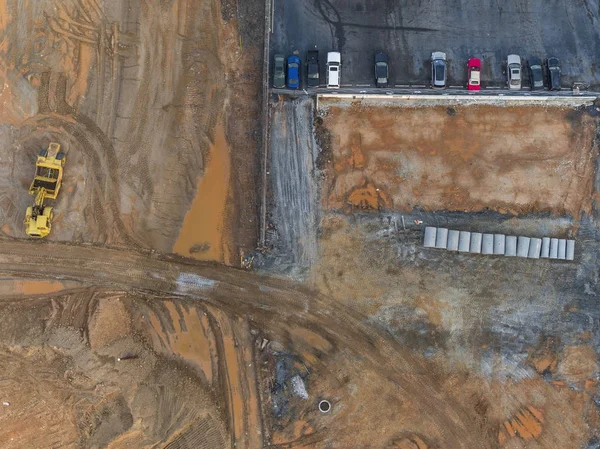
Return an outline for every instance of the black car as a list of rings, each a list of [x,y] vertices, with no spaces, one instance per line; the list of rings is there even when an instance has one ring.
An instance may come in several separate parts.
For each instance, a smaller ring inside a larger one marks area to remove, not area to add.
[[[274,62],[273,85],[274,88],[285,88],[285,56],[278,54],[274,56]]]
[[[375,56],[375,71],[376,87],[380,88],[383,87],[388,87],[389,68],[388,63],[388,56],[383,53],[377,53]]]
[[[528,61],[531,89],[532,90],[539,90],[544,88],[544,79],[543,74],[542,63],[540,59],[535,57],[531,57]]]
[[[558,58],[554,57],[547,58],[548,78],[548,84],[550,90],[561,90],[561,73],[560,62]]]
[[[307,57],[306,61],[307,71],[308,87],[318,87],[320,83],[320,78],[319,76],[320,72],[319,65],[319,53],[317,50],[307,51]]]

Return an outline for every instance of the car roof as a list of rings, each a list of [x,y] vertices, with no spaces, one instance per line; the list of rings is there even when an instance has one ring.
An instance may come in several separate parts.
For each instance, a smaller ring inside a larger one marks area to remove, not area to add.
[[[338,70],[336,66],[336,70],[333,71],[329,70],[329,79],[328,84],[331,85],[338,85],[339,83],[339,68]]]

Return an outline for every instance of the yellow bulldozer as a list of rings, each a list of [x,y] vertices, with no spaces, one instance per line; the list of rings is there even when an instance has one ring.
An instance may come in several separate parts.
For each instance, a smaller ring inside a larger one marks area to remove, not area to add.
[[[47,149],[42,150],[37,157],[36,164],[36,171],[35,176],[29,190],[29,194],[35,197],[34,205],[27,208],[24,222],[27,235],[34,238],[41,238],[45,237],[50,233],[53,214],[52,207],[43,205],[46,199],[56,199],[62,183],[63,172],[63,168],[66,161],[65,154],[60,151],[60,145],[57,143],[50,143]]]

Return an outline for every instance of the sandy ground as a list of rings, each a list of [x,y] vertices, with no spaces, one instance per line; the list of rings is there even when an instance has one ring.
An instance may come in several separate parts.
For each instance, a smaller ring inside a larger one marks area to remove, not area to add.
[[[332,166],[331,177],[322,189],[325,209],[343,210],[358,209],[410,211],[414,209],[460,211],[494,210],[502,213],[519,214],[530,212],[545,212],[576,217],[591,210],[594,164],[597,148],[592,144],[598,122],[581,110],[546,107],[514,107],[468,106],[406,108],[368,106],[360,103],[332,105],[323,100],[320,104],[324,126],[331,135]]]
[[[227,263],[238,263],[240,255],[254,248],[257,232],[254,175],[256,168],[260,122],[254,119],[260,106],[254,99],[260,97],[260,73],[250,70],[262,49],[261,21],[251,1],[241,7],[213,1],[116,1],[108,0],[29,1],[1,0],[0,5],[0,69],[2,108],[0,115],[1,229],[7,236],[24,237],[22,224],[24,208],[32,201],[26,191],[33,175],[35,155],[52,140],[60,143],[67,154],[64,186],[55,206],[56,221],[50,239],[138,246]]]

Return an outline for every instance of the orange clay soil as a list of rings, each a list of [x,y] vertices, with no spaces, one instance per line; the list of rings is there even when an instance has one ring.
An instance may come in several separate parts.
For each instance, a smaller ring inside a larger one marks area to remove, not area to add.
[[[593,159],[596,150],[592,143],[597,121],[580,111],[564,108],[472,106],[462,107],[420,107],[412,108],[365,106],[354,104],[347,107],[329,106],[324,117],[324,126],[332,133],[333,173],[325,187],[324,204],[327,209],[387,209],[407,211],[416,208],[431,210],[478,211],[487,208],[505,213],[545,211],[576,216],[590,208],[594,168]]]

